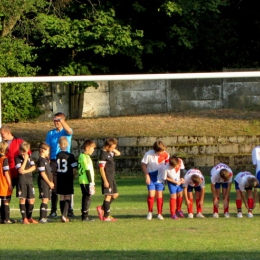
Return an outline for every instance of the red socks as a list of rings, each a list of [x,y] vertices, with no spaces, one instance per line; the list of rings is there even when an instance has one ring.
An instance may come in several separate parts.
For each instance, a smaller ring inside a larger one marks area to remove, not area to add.
[[[157,198],[157,208],[158,214],[162,214],[163,202],[163,198]]]
[[[173,215],[175,214],[176,208],[176,198],[170,198],[170,214]]]
[[[152,197],[148,196],[147,199],[148,208],[148,212],[152,212],[153,210],[154,201],[154,197]]]

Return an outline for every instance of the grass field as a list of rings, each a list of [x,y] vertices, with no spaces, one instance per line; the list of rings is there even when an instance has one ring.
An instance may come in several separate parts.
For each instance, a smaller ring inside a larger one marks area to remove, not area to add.
[[[146,220],[147,208],[146,203],[147,189],[142,177],[124,178],[119,176],[117,180],[120,196],[112,205],[111,212],[114,217],[118,218],[117,222],[111,223],[103,222],[98,219],[95,208],[102,203],[103,199],[100,188],[100,182],[97,180],[97,193],[93,197],[90,215],[95,218],[95,222],[84,223],[80,221],[80,208],[81,194],[76,180],[75,183],[75,203],[74,210],[77,217],[68,223],[61,223],[59,217],[49,224],[25,225],[20,223],[8,225],[0,225],[0,260],[54,259],[58,260],[79,259],[174,259],[259,259],[259,248],[260,218],[259,205],[254,211],[254,219],[249,219],[244,215],[243,219],[236,219],[235,198],[235,190],[232,186],[230,207],[231,219],[226,219],[222,216],[218,219],[213,219],[211,212],[212,207],[209,181],[207,177],[206,193],[204,209],[205,219],[183,219],[176,221],[170,219],[169,210],[169,193],[167,187],[164,195],[164,221],[157,220],[155,215],[152,221]],[[18,200],[13,198],[11,204],[11,217],[20,221],[20,214],[18,210]],[[34,217],[38,219],[40,200],[36,199]],[[182,207],[186,214],[186,206]],[[156,204],[153,211],[156,212]]]

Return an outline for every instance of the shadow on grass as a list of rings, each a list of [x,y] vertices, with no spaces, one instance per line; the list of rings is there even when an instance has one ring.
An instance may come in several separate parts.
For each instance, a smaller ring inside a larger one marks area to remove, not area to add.
[[[259,251],[247,252],[231,252],[227,251],[223,252],[211,252],[203,251],[199,252],[179,251],[153,251],[155,250],[148,251],[140,250],[136,251],[124,249],[123,251],[107,250],[102,251],[98,250],[90,250],[70,251],[65,249],[63,250],[36,250],[38,249],[24,251],[20,250],[14,250],[10,251],[6,249],[1,250],[0,260],[10,260],[8,259],[17,260],[15,259],[23,260],[34,259],[63,260],[67,260],[71,259],[76,260],[114,259],[112,260],[123,259],[134,259],[138,260],[140,259],[144,260],[149,259],[158,259],[162,260],[167,259],[189,259],[193,260],[197,259],[201,260],[202,259],[234,259],[238,260],[243,259],[251,259],[249,260],[259,259]]]

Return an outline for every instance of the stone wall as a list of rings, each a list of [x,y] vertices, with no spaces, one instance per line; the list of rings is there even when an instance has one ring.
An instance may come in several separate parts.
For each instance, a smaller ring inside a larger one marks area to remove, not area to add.
[[[260,143],[260,136],[229,136],[223,137],[213,136],[209,137],[185,136],[176,136],[172,137],[126,137],[118,138],[118,148],[121,152],[121,156],[115,158],[117,173],[132,174],[141,172],[141,160],[146,151],[151,150],[153,143],[157,140],[162,140],[167,146],[167,151],[172,155],[176,155],[182,158],[184,161],[186,169],[194,167],[199,167],[204,174],[209,174],[212,167],[221,162],[228,164],[233,170],[236,173],[243,170],[254,172],[251,159],[251,152],[254,147]],[[81,151],[80,147],[85,140],[72,140],[72,152],[77,158]],[[97,148],[93,155],[93,159],[97,168],[97,152],[103,145],[105,139],[96,139]],[[39,153],[35,151],[32,158],[37,159]]]

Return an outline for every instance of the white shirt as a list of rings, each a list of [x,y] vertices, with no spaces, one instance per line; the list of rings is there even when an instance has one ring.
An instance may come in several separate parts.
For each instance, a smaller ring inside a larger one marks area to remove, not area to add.
[[[180,181],[180,171],[181,169],[185,169],[182,159],[178,158],[180,163],[180,167],[176,168],[173,168],[168,162],[165,166],[163,170],[163,179],[166,180],[168,178],[172,179],[174,181]]]
[[[248,187],[248,178],[254,177],[255,179],[255,177],[252,173],[248,172],[244,171],[246,172],[242,172],[238,173],[234,179],[238,184],[238,186],[240,190],[240,191],[244,192],[246,190],[244,189]]]
[[[253,165],[257,166],[256,167],[256,174],[257,174],[259,170],[260,172],[260,146],[256,146],[252,151],[252,161]]]
[[[231,183],[232,183],[233,172],[232,171],[229,166],[228,166],[225,164],[221,163],[217,165],[212,168],[211,173],[211,182],[212,184],[219,183],[225,183],[225,182],[220,176],[220,172],[222,169],[226,169],[229,173],[230,171],[231,177],[228,182]]]
[[[204,177],[201,172],[197,169],[190,169],[185,175],[184,177],[185,181],[186,182],[182,185],[185,187],[189,186],[188,185],[192,187],[195,187],[195,184],[192,182],[191,177],[191,176],[195,174],[196,175],[197,175],[202,179],[202,183],[196,187],[200,187],[203,188],[205,187],[205,181]]]

